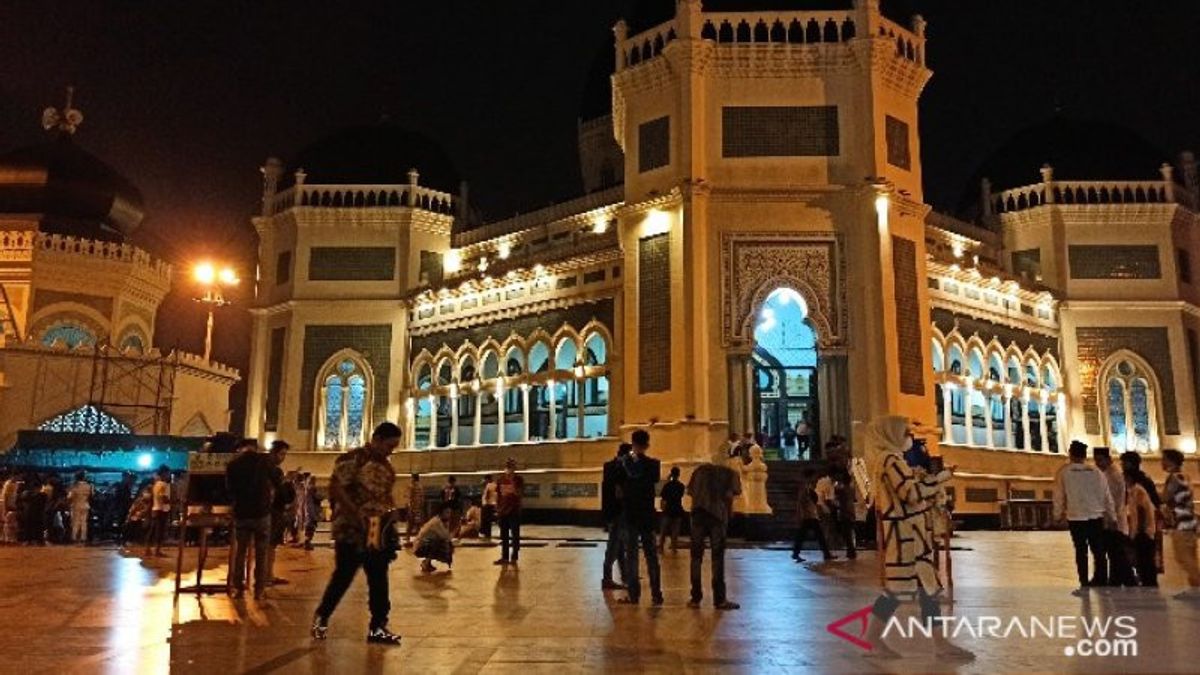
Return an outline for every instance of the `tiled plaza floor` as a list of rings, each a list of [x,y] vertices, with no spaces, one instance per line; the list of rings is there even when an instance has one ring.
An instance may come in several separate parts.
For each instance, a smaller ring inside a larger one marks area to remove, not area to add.
[[[970,533],[955,540],[956,601],[951,611],[957,617],[1043,618],[1101,618],[1131,615],[1136,626],[1138,657],[1066,657],[1064,651],[1078,642],[1067,638],[975,637],[962,632],[957,642],[977,653],[978,661],[963,665],[933,660],[923,640],[895,643],[909,658],[881,663],[863,657],[862,650],[826,631],[827,624],[870,604],[876,594],[875,556],[824,565],[794,565],[785,550],[732,549],[727,560],[731,597],[742,604],[741,611],[718,613],[710,607],[687,609],[687,552],[667,553],[662,567],[667,602],[663,608],[619,606],[598,587],[602,547],[577,542],[547,541],[523,551],[519,568],[494,568],[495,548],[462,547],[452,573],[419,574],[417,561],[407,552],[392,566],[392,628],[405,636],[399,649],[365,645],[365,583],[359,578],[334,617],[329,641],[315,645],[307,636],[307,625],[332,563],[332,550],[280,549],[279,571],[293,583],[274,589],[268,600],[236,602],[222,596],[183,596],[173,604],[173,558],[145,562],[105,548],[2,548],[0,556],[0,672],[158,673],[412,673],[729,672],[1197,672],[1200,668],[1200,603],[1170,599],[1181,581],[1168,574],[1162,590],[1111,590],[1074,598],[1070,544],[1065,533]],[[225,569],[217,565],[205,578],[223,580]],[[556,536],[579,535],[567,530],[545,531]]]

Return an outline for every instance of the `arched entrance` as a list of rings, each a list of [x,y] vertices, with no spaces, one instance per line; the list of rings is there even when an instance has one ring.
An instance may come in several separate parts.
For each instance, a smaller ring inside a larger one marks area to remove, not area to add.
[[[818,457],[820,440],[819,426],[821,419],[818,394],[818,360],[817,335],[810,319],[808,305],[801,294],[790,287],[780,287],[767,296],[755,318],[754,331],[754,348],[750,358],[753,370],[752,407],[759,441],[768,455],[787,460],[806,460]]]

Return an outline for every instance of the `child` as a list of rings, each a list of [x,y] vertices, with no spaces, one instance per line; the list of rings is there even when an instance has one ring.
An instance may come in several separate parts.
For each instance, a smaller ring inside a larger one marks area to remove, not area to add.
[[[466,512],[460,525],[456,535],[457,539],[462,539],[468,537],[478,537],[481,531],[482,519],[482,511],[478,500],[473,500],[471,505]]]
[[[422,572],[427,574],[435,571],[433,560],[441,561],[452,567],[453,548],[449,527],[451,516],[451,509],[445,505],[438,514],[425,523],[417,535],[413,553],[419,558],[423,558],[421,566]]]
[[[1126,512],[1135,568],[1139,584],[1145,587],[1157,587],[1157,569],[1155,557],[1156,514],[1149,494],[1142,483],[1140,470],[1133,469],[1125,472],[1124,476],[1126,485]]]
[[[1182,470],[1184,458],[1180,451],[1173,449],[1162,450],[1161,467],[1167,475],[1163,488],[1162,508],[1166,529],[1171,530],[1170,536],[1174,550],[1175,560],[1187,577],[1188,588],[1175,596],[1178,599],[1200,598],[1200,568],[1198,568],[1196,543],[1196,522],[1191,485],[1189,480]]]

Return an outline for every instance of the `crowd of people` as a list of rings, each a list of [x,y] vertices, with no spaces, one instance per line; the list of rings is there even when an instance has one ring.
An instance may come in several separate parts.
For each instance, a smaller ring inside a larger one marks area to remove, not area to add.
[[[1079,587],[1074,593],[1082,596],[1089,588],[1109,586],[1132,586],[1157,587],[1159,574],[1164,571],[1163,548],[1164,533],[1171,539],[1175,562],[1184,574],[1188,587],[1174,597],[1181,598],[1200,598],[1200,568],[1197,561],[1196,521],[1190,480],[1182,473],[1184,457],[1178,450],[1168,449],[1161,452],[1161,467],[1166,477],[1159,487],[1141,469],[1141,456],[1135,452],[1124,452],[1114,463],[1109,447],[1097,447],[1092,450],[1092,464],[1087,463],[1088,445],[1074,440],[1069,447],[1069,461],[1055,476],[1054,519],[1067,524],[1075,552],[1075,563]],[[1091,555],[1091,571],[1089,575],[1089,551]]]
[[[124,472],[120,479],[109,484],[99,485],[83,471],[66,476],[32,471],[11,470],[0,476],[0,543],[33,545],[62,544],[84,545],[103,539],[126,540],[126,520],[137,493],[151,484],[152,480],[145,480],[139,487],[134,473]]]

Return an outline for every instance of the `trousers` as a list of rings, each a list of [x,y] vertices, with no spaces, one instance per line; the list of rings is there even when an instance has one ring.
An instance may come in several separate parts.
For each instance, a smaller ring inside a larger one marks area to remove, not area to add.
[[[505,515],[499,517],[499,525],[501,540],[501,559],[516,562],[518,559],[520,547],[520,514],[518,512]]]
[[[690,575],[691,589],[691,599],[697,603],[703,599],[702,582],[702,566],[706,542],[710,542],[712,551],[711,572],[711,582],[714,604],[719,605],[727,601],[724,565],[726,545],[727,523],[703,510],[694,510],[691,515]]]
[[[233,572],[231,584],[234,589],[240,591],[245,588],[248,547],[252,541],[255,554],[254,561],[254,587],[259,590],[265,589],[266,582],[270,580],[269,548],[270,522],[270,515],[259,518],[237,519],[234,526],[235,531]]]
[[[1102,517],[1089,520],[1069,521],[1068,525],[1075,552],[1075,560],[1080,587],[1088,585],[1089,581],[1088,572],[1088,551],[1091,551],[1096,572],[1095,581],[1099,584],[1107,584],[1107,571],[1103,564],[1103,545],[1104,527]]]
[[[368,604],[371,617],[370,629],[386,627],[390,610],[388,568],[392,554],[388,551],[362,550],[355,543],[345,542],[335,542],[335,567],[316,612],[317,616],[327,622],[351,584],[359,568],[365,572],[368,589]]]
[[[71,538],[73,542],[86,542],[88,539],[88,524],[90,513],[90,508],[86,506],[81,507],[73,507],[71,510]]]
[[[655,533],[652,524],[633,522],[623,523],[625,565],[623,572],[623,578],[630,600],[637,603],[641,593],[640,578],[639,544],[646,559],[647,571],[652,597],[657,598],[662,597],[660,568]]]

